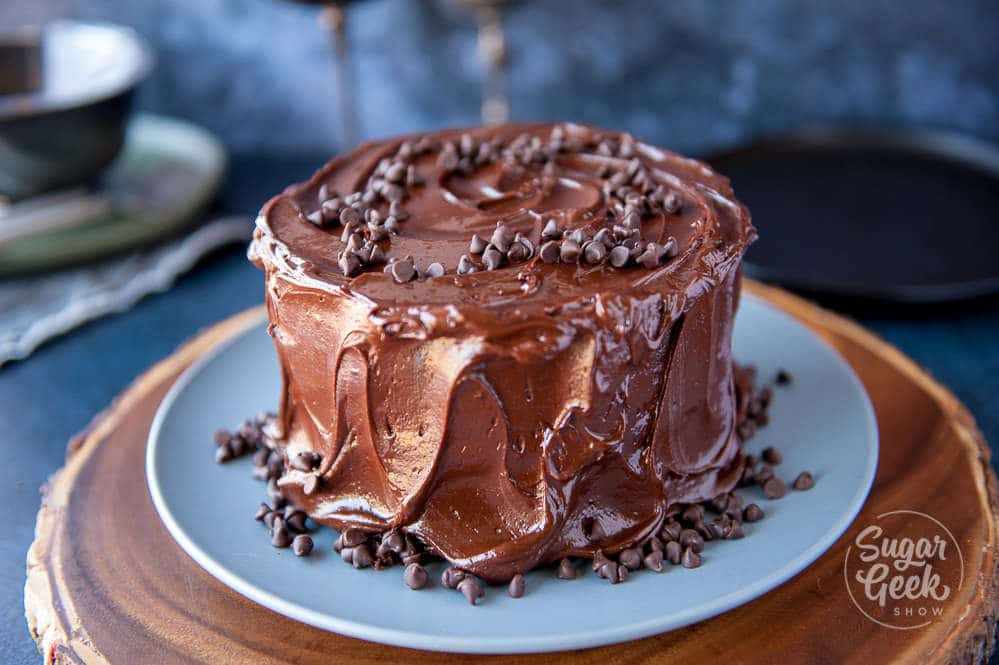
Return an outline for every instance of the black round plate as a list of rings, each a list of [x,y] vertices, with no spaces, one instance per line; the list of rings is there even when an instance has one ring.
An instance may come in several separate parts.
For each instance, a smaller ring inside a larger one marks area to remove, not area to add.
[[[983,142],[948,132],[914,131],[871,132],[838,129],[808,131],[761,141],[705,158],[716,170],[730,177],[737,195],[750,209],[761,236],[746,255],[746,273],[754,277],[815,293],[908,303],[948,302],[999,292],[999,149]]]

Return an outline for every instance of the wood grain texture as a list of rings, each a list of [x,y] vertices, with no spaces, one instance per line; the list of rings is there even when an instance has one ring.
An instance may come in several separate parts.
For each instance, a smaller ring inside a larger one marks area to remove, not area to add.
[[[487,657],[450,655],[387,647],[322,631],[280,616],[240,596],[209,576],[178,548],[155,515],[143,474],[146,436],[157,405],[178,374],[208,350],[258,321],[260,310],[249,310],[208,330],[147,372],[70,444],[67,463],[47,484],[28,561],[25,604],[28,623],[46,663],[128,664],[207,664],[432,663],[554,664],[567,662],[598,665],[681,662],[796,663],[982,663],[993,650],[999,589],[996,554],[997,482],[989,464],[989,450],[964,406],[901,353],[853,323],[782,291],[748,282],[746,288],[795,316],[839,350],[861,377],[875,405],[881,437],[881,456],[873,491],[858,520],[828,552],[797,577],[755,601],[699,625],[627,644],[562,654]],[[884,629],[865,618],[851,603],[843,582],[843,553],[860,528],[882,512],[903,508],[937,515],[959,540],[965,559],[965,581],[940,618],[924,629],[905,631]]]

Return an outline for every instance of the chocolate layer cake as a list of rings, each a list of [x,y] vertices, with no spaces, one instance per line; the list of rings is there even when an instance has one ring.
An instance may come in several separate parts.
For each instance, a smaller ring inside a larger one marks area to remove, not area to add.
[[[268,313],[285,385],[272,438],[285,463],[278,485],[286,498],[320,524],[380,533],[397,529],[460,568],[494,582],[560,558],[618,552],[656,534],[672,507],[709,499],[734,489],[743,471],[730,342],[744,250],[756,236],[747,209],[735,200],[727,179],[696,162],[617,133],[572,124],[504,126],[412,136],[366,144],[268,202],[259,216],[250,258],[265,270]]]

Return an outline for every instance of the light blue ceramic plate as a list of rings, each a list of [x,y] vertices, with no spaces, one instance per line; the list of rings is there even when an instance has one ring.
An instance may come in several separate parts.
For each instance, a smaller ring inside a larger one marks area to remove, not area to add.
[[[778,474],[789,482],[804,468],[813,472],[818,483],[810,492],[791,492],[781,501],[768,501],[757,488],[741,491],[747,501],[759,502],[768,515],[762,522],[747,525],[745,540],[707,544],[701,569],[668,568],[662,575],[642,570],[626,583],[613,586],[587,572],[575,581],[559,581],[550,570],[527,575],[527,597],[511,600],[502,588],[490,588],[482,604],[472,608],[460,594],[438,587],[413,593],[402,584],[402,568],[357,571],[341,562],[331,549],[335,533],[327,528],[315,534],[316,548],[311,557],[297,559],[290,551],[271,548],[265,528],[251,518],[265,490],[252,476],[249,458],[217,466],[211,436],[217,427],[234,427],[249,415],[275,406],[281,384],[274,352],[263,322],[185,372],[164,400],[151,429],[147,459],[148,484],[158,513],[179,545],[212,575],[241,594],[281,614],[318,627],[375,642],[430,650],[477,653],[518,653],[577,649],[636,639],[689,625],[753,600],[791,578],[815,560],[842,534],[861,508],[873,479],[877,461],[877,430],[872,407],[858,378],[838,355],[793,319],[750,295],[744,298],[734,333],[738,360],[757,365],[761,377],[772,377],[780,367],[793,372],[794,384],[777,390],[771,411],[771,423],[751,442],[750,449],[773,443],[785,454]],[[441,569],[433,568],[435,582]]]

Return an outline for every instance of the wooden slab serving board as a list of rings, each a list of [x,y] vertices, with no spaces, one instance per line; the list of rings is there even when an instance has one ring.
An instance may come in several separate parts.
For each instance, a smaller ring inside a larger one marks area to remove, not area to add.
[[[860,516],[841,539],[813,565],[781,587],[748,604],[695,626],[626,644],[568,653],[493,657],[449,655],[388,647],[322,631],[288,619],[249,601],[212,578],[179,549],[160,522],[149,499],[144,470],[146,437],[158,403],[179,374],[207,351],[259,321],[260,310],[251,310],[210,328],[142,376],[69,445],[67,464],[47,484],[28,561],[25,604],[28,623],[46,663],[103,664],[210,664],[449,663],[536,664],[577,663],[599,665],[642,663],[983,663],[994,648],[997,609],[996,480],[989,463],[989,450],[964,406],[901,353],[853,323],[780,290],[749,282],[746,288],[791,314],[831,343],[856,370],[870,394],[879,422],[881,451],[875,486]],[[944,605],[943,614],[919,630],[892,630],[867,619],[851,601],[844,580],[844,555],[861,527],[886,512],[903,509],[935,515],[954,534],[963,553],[964,582]]]

